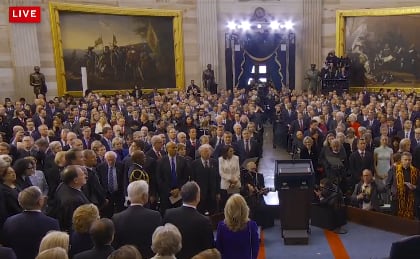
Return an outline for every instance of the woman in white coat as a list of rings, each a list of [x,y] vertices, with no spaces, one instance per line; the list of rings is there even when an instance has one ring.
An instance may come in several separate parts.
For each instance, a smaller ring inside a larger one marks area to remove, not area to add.
[[[226,202],[229,196],[234,193],[239,193],[241,187],[240,176],[240,172],[239,157],[234,155],[234,151],[233,146],[227,145],[222,148],[221,155],[219,158],[219,172],[221,179],[220,186],[221,200],[220,209],[224,210],[223,209]]]

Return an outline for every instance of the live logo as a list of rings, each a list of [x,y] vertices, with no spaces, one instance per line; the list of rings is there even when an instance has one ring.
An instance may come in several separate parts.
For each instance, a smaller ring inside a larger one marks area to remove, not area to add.
[[[37,6],[12,6],[14,7],[9,7],[9,22],[12,23],[40,23],[41,21],[41,7]]]

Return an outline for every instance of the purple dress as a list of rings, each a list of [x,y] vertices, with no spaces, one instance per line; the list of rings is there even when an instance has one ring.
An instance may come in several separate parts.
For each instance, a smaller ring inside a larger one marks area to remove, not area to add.
[[[231,231],[227,226],[224,221],[219,222],[217,229],[216,242],[216,247],[220,252],[222,256],[222,259],[256,259],[258,255],[259,245],[258,229],[257,225],[255,221],[250,220],[247,224],[246,228],[242,230],[235,232]]]

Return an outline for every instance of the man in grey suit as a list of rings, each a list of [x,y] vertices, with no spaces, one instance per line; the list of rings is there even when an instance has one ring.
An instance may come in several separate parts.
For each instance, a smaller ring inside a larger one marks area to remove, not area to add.
[[[113,245],[113,247],[117,249],[126,244],[131,244],[136,246],[144,258],[151,258],[154,254],[151,249],[152,239],[152,235],[155,229],[162,224],[160,213],[146,208],[144,206],[148,201],[149,185],[143,180],[138,180],[129,184],[127,189],[128,199],[131,202],[130,207],[123,211],[114,215],[112,219],[115,226],[115,235]]]

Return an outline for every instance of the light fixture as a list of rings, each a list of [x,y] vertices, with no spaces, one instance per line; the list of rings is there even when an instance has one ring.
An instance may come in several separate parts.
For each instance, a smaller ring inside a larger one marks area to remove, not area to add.
[[[289,20],[290,21],[286,21],[283,26],[286,30],[293,30],[294,23],[293,22]]]
[[[235,30],[237,28],[237,24],[235,22],[231,21],[229,21],[227,25],[228,29],[231,30]]]
[[[241,29],[245,31],[250,30],[251,26],[251,24],[247,21],[243,21],[240,26]]]
[[[257,24],[257,28],[260,29],[262,28],[262,26],[259,22],[259,24]]]
[[[276,21],[272,21],[270,24],[270,28],[273,30],[278,30],[280,26],[280,23]]]

